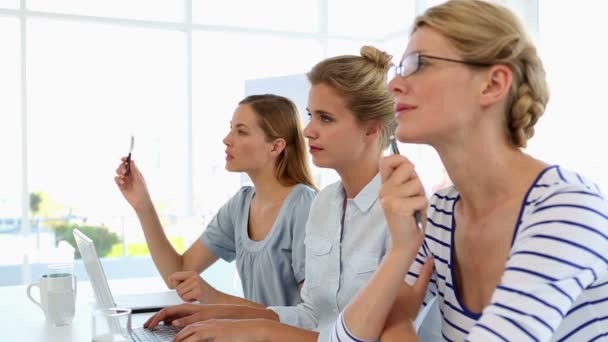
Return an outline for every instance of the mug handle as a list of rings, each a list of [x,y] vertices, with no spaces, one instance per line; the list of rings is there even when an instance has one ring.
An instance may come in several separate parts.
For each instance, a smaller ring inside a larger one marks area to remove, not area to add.
[[[26,293],[27,291],[27,295],[31,301],[39,307],[44,313],[44,310],[39,302],[34,299],[31,294],[31,288],[35,286],[39,288],[39,293],[40,291],[40,287],[39,283],[31,283],[27,288]]]

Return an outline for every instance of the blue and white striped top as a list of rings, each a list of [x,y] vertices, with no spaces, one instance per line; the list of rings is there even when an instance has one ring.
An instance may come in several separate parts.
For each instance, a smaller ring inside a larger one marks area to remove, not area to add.
[[[529,190],[523,203],[506,267],[500,283],[494,293],[489,306],[485,307],[481,314],[473,313],[463,306],[454,286],[454,265],[452,261],[455,226],[453,212],[460,195],[454,187],[445,189],[433,195],[428,212],[429,223],[424,243],[405,280],[410,284],[414,282],[426,257],[431,253],[435,259],[435,270],[427,295],[426,301],[439,294],[442,322],[442,335],[445,341],[608,341],[608,203],[597,186],[575,173],[556,166],[550,166],[541,173]],[[342,316],[336,322],[333,341],[361,341],[349,333]]]

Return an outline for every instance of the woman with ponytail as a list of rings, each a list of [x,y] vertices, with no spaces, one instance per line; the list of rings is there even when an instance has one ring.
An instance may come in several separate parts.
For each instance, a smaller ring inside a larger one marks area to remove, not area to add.
[[[182,305],[162,310],[145,325],[152,328],[161,321],[184,329],[176,337],[175,341],[314,341],[327,338],[339,313],[369,279],[390,246],[388,227],[378,197],[380,186],[379,161],[395,129],[394,110],[394,98],[387,88],[386,75],[392,57],[374,47],[362,47],[360,56],[339,56],[327,59],[314,66],[307,76],[311,84],[307,108],[310,121],[304,130],[315,166],[334,169],[340,177],[339,181],[321,190],[312,204],[306,227],[306,278],[302,290],[302,303],[295,306],[275,306],[264,309],[240,306],[204,305]]]

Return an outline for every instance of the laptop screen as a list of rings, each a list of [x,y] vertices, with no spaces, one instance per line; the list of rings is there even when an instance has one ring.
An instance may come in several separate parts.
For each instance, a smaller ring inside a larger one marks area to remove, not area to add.
[[[106,277],[95,249],[93,241],[78,229],[74,229],[73,234],[84,264],[89,279],[94,291],[98,308],[110,308],[115,306],[115,305]]]

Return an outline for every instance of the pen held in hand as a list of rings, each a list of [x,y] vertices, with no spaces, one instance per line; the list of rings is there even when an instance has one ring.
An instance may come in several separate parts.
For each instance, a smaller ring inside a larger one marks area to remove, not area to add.
[[[393,154],[399,155],[400,153],[397,144],[396,139],[394,135],[391,135],[389,139],[390,139],[390,143],[391,149]],[[415,219],[416,223],[417,226],[420,231],[423,231],[422,220],[420,211],[416,210],[414,214]]]
[[[134,145],[134,136],[131,136],[130,146],[128,155],[125,161],[126,170],[125,172],[125,176],[129,176],[130,172],[130,168],[131,156]]]

